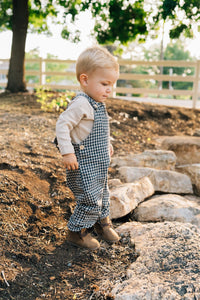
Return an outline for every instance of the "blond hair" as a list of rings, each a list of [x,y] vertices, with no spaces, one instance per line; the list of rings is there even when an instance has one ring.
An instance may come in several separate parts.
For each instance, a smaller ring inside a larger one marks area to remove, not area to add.
[[[79,82],[80,76],[80,75],[84,73],[88,74],[94,72],[96,69],[101,68],[114,69],[119,72],[119,65],[116,60],[114,56],[109,53],[107,49],[97,46],[92,47],[88,48],[81,53],[77,60],[76,65],[76,75]]]

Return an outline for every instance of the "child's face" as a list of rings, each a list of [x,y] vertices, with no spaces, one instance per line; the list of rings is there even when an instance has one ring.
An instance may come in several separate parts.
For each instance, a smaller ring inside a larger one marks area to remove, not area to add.
[[[117,80],[119,76],[119,74],[116,70],[112,69],[103,69],[99,68],[90,74],[82,74],[85,76],[83,81],[81,83],[82,88],[84,92],[96,101],[99,102],[105,102],[112,90],[113,86]]]

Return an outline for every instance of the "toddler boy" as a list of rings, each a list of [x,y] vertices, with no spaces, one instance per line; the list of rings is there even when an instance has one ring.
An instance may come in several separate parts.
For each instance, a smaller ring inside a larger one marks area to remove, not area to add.
[[[111,222],[109,218],[109,208],[108,173],[108,168],[113,150],[109,140],[109,123],[108,116],[106,111],[105,102],[111,92],[113,87],[119,76],[119,66],[116,60],[106,49],[99,47],[91,47],[82,52],[77,61],[76,66],[76,72],[77,78],[80,83],[81,91],[70,103],[67,108],[60,116],[56,125],[56,133],[59,149],[63,158],[63,164],[66,168],[67,176],[67,184],[74,194],[77,204],[73,213],[69,219],[67,241],[77,246],[94,250],[100,247],[99,241],[90,234],[93,225],[96,232],[100,237],[108,242],[116,242],[120,239],[118,235],[111,226]]]

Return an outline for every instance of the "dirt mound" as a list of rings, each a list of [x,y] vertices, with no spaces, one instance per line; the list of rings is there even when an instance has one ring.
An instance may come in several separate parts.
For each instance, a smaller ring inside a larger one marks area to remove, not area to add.
[[[101,249],[93,252],[78,249],[65,243],[67,222],[75,204],[72,194],[65,184],[65,171],[62,166],[61,157],[53,142],[55,135],[55,124],[59,113],[46,113],[42,112],[33,94],[16,94],[0,95],[0,129],[1,133],[0,188],[1,201],[0,206],[0,230],[1,248],[0,269],[1,273],[0,284],[0,299],[17,299],[21,300],[36,299],[113,299],[109,294],[110,283],[122,280],[125,276],[126,267],[138,257],[130,245],[128,239],[116,245],[111,246],[106,243],[101,242]],[[112,141],[116,155],[131,152],[137,153],[147,149],[156,149],[156,137],[163,135],[193,135],[200,127],[199,110],[193,110],[143,104],[113,99],[109,99],[107,106],[110,117]],[[105,293],[98,293],[99,285],[106,280]],[[110,169],[109,176],[114,177],[115,169]],[[116,226],[125,220],[116,220],[113,225]]]

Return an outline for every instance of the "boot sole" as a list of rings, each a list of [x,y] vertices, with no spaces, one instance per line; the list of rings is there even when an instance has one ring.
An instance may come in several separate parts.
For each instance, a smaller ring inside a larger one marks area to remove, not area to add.
[[[119,242],[120,239],[114,240],[113,241],[104,239],[102,236],[95,231],[95,232],[101,240],[105,241],[110,244],[116,243]]]
[[[67,244],[72,245],[78,248],[89,250],[93,251],[99,249],[100,247],[101,246],[94,248],[90,248],[79,245],[74,243],[70,241],[66,241]]]

